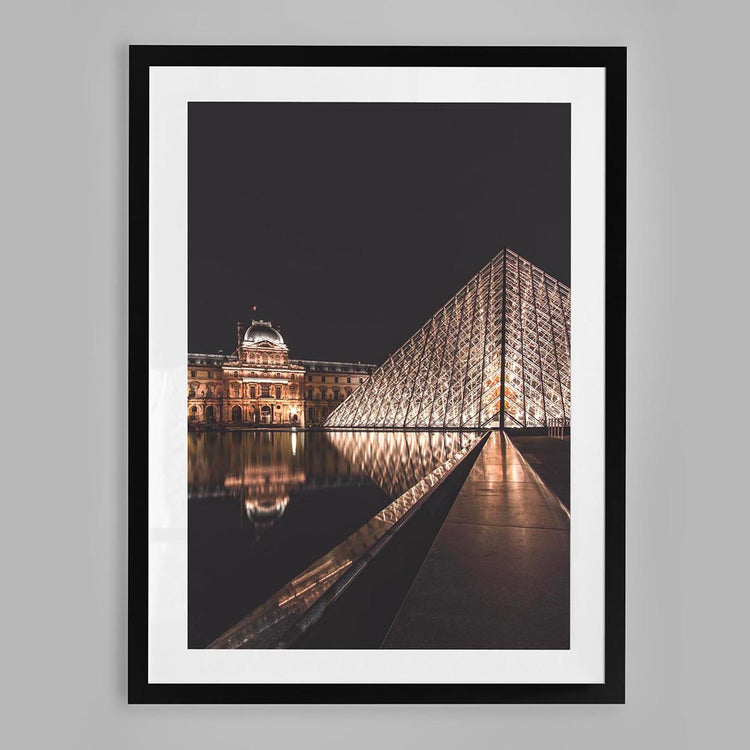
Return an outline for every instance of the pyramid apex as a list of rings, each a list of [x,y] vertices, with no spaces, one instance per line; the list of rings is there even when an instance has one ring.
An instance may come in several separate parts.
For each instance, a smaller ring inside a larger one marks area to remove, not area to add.
[[[553,278],[509,248],[504,248],[449,300],[330,415],[325,424],[329,427],[464,429],[498,425],[502,427],[545,427],[551,420],[570,419],[570,290],[562,284],[545,282]]]

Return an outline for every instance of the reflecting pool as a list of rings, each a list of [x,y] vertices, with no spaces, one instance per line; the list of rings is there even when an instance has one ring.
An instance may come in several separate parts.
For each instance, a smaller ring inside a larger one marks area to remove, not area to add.
[[[244,432],[188,434],[188,644],[190,648],[267,646],[272,633],[279,633],[372,544],[468,451],[480,435],[466,432],[299,432],[261,430]]]

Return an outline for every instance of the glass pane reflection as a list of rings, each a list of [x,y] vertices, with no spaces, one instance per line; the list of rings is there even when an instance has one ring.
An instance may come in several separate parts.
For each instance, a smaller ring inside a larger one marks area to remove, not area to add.
[[[315,601],[467,452],[481,435],[473,432],[258,432],[189,434],[188,645],[193,648],[269,647]]]

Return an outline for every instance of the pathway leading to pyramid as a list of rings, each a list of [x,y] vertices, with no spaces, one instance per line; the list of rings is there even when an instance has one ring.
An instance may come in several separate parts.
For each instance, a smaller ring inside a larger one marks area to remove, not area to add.
[[[382,648],[426,648],[567,649],[569,645],[569,518],[552,495],[525,462],[505,434],[493,432],[472,469],[398,613]]]

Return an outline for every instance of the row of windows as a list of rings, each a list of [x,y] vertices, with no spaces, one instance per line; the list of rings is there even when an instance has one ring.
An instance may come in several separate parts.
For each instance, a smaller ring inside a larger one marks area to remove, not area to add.
[[[270,385],[264,384],[258,389],[255,385],[249,386],[249,398],[257,398],[258,394],[262,398],[267,398],[274,397],[280,400],[282,397],[282,386],[275,386],[272,390]],[[193,398],[197,395],[211,397],[215,395],[221,396],[221,390],[215,393],[212,385],[207,385],[205,391],[198,392],[197,388],[194,384],[190,384],[188,392],[188,397]],[[240,389],[239,385],[232,385],[232,394],[234,398],[240,398]],[[292,388],[291,398],[296,398],[296,389]]]
[[[207,371],[206,376],[209,379],[220,379],[222,372]],[[267,373],[249,372],[249,376],[254,377],[267,376],[271,374]],[[199,377],[197,370],[190,370],[190,377],[194,378]],[[271,375],[278,379],[282,379],[284,377],[281,372],[276,372]],[[233,371],[232,377],[237,378],[239,375],[238,371]],[[290,379],[294,379],[295,375],[289,375]]]
[[[282,386],[275,386],[272,391],[270,386],[266,384],[262,384],[259,389],[260,397],[269,397],[274,393],[277,400],[282,398]],[[249,398],[256,398],[258,394],[258,388],[254,385],[249,386]],[[240,385],[233,385],[232,390],[233,395],[236,399],[240,397]],[[290,398],[297,398],[297,391],[296,386],[292,386],[290,390]]]
[[[249,388],[249,399],[274,397],[278,400],[282,400],[282,386],[273,386],[262,384],[259,388],[253,384]],[[351,394],[352,388],[347,388],[340,390],[334,387],[333,391],[323,392],[322,397],[320,392],[308,388],[306,396],[308,400],[342,400]],[[208,384],[204,390],[198,390],[201,384],[190,384],[188,390],[188,398],[205,397],[211,398],[223,395],[220,388],[217,392],[212,385]],[[231,385],[231,395],[235,398],[240,398],[240,385]],[[297,398],[296,388],[291,388],[289,397],[293,399]]]
[[[307,378],[308,382],[314,382],[314,375],[308,375]],[[333,383],[339,383],[339,376],[333,376]],[[326,376],[320,376],[320,382],[326,383]],[[352,383],[352,378],[350,377],[346,377],[346,383]],[[357,381],[361,384],[364,381],[364,377],[359,377]]]
[[[223,357],[218,357],[214,360],[204,359],[191,359],[189,364],[208,365],[220,365],[223,360]]]
[[[207,371],[206,375],[208,379],[221,379],[221,372]],[[199,377],[197,370],[191,370],[189,375],[193,378]],[[307,378],[308,382],[314,382],[314,375],[308,375]],[[339,383],[340,381],[339,376],[333,376],[333,383]],[[277,372],[272,375],[277,378],[282,378],[282,373]],[[327,383],[326,376],[320,376],[320,382]],[[232,376],[236,378],[239,377],[238,371],[233,371]],[[346,377],[346,383],[352,383],[352,377]],[[260,376],[260,373],[251,372],[249,376]],[[359,377],[358,381],[360,384],[364,382],[364,377]]]
[[[283,355],[255,354],[247,352],[244,356],[244,362],[253,362],[267,364],[282,364],[286,361]]]
[[[322,395],[318,392],[308,388],[307,393],[307,400],[320,400],[321,398],[324,400],[331,400],[331,396],[326,396],[325,391]],[[344,392],[334,388],[332,396],[333,400],[341,400],[351,394],[351,389],[347,388]]]
[[[314,372],[352,372],[356,374],[361,371],[361,368],[348,368],[342,365],[337,366],[307,366],[308,370]],[[227,362],[228,357],[218,356],[212,359],[192,358],[188,361],[190,365],[221,366],[223,362]],[[255,353],[253,359],[267,363],[282,363],[286,362],[285,356],[280,354],[275,354]],[[290,360],[291,364],[301,365],[304,366],[304,361],[296,360]],[[249,362],[252,352],[246,352],[246,358]],[[368,366],[367,373],[372,370],[374,366]]]
[[[266,406],[261,409],[260,414],[254,409],[250,409],[244,415],[242,408],[238,406],[234,406],[231,411],[231,422],[240,422],[247,421],[255,423],[259,421],[266,423],[273,422],[272,411]],[[207,406],[205,410],[204,417],[205,421],[210,422],[216,422],[218,415],[215,406]],[[189,421],[193,422],[198,420],[200,415],[197,406],[192,406],[189,412]],[[289,415],[289,419],[291,423],[297,423],[299,420],[298,414],[294,413]],[[277,414],[276,419],[278,420],[280,415]]]
[[[317,372],[348,372],[356,374],[363,371],[370,372],[374,369],[374,365],[356,365],[348,366],[344,363],[333,363],[326,365],[305,360],[290,360],[292,363],[304,366],[308,371]]]

